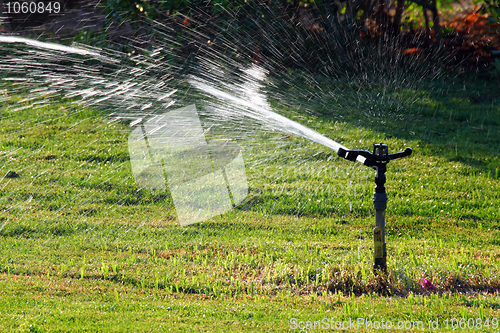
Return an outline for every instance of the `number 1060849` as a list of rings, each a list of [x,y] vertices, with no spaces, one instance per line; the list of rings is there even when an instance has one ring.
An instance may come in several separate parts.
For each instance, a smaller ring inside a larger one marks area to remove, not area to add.
[[[6,2],[4,5],[4,9],[6,14],[33,14],[37,13],[42,14],[47,13],[45,14],[59,13],[61,9],[60,3],[55,1],[38,2],[32,1],[16,1],[12,2]]]

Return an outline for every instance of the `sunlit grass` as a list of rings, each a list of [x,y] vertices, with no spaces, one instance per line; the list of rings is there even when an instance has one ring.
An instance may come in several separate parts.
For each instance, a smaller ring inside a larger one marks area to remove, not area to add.
[[[372,114],[364,108],[377,99],[378,89],[367,90],[364,99],[348,87],[337,90],[338,105],[328,99],[296,102],[316,114],[301,117],[303,122],[352,149],[370,149],[373,143],[384,141],[393,152],[410,145],[415,151],[411,157],[389,163],[387,175],[388,207],[387,214],[388,278],[375,277],[372,272],[373,170],[340,159],[325,148],[282,134],[261,133],[262,145],[250,145],[245,149],[250,195],[236,210],[202,223],[186,227],[176,226],[176,216],[168,192],[137,189],[128,163],[127,128],[90,109],[75,110],[62,100],[38,109],[15,110],[22,97],[1,106],[0,151],[0,199],[1,215],[0,270],[2,327],[28,331],[77,330],[159,331],[195,328],[211,330],[284,330],[290,328],[290,318],[307,320],[362,318],[423,321],[452,318],[493,318],[500,307],[498,295],[500,250],[498,220],[500,203],[498,154],[500,111],[493,92],[481,103],[467,98],[480,92],[481,83],[461,85],[442,81],[423,88],[387,93],[387,103],[378,101]],[[428,292],[419,285],[423,277],[432,281],[437,290]],[[275,102],[278,111],[296,118],[290,107]],[[325,111],[328,104],[338,106]]]

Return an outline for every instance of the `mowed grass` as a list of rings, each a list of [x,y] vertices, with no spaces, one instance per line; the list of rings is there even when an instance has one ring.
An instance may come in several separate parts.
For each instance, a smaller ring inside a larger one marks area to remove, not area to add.
[[[293,85],[281,90],[284,97],[273,102],[277,110],[354,149],[371,149],[372,143],[385,142],[393,153],[409,146],[415,150],[413,156],[389,163],[386,185],[389,197],[387,215],[388,277],[376,277],[372,272],[373,170],[338,158],[327,149],[293,136],[262,132],[244,151],[250,190],[247,200],[234,211],[185,228],[176,225],[176,214],[168,191],[149,191],[136,187],[128,158],[127,141],[130,128],[93,109],[76,108],[66,101],[54,100],[48,105],[32,105],[26,96],[11,96],[3,90],[0,111],[0,226],[0,252],[0,325],[7,331],[191,331],[284,331],[298,327],[319,330],[316,321],[336,331],[333,322],[363,319],[375,322],[390,321],[398,332],[397,325],[428,330],[429,320],[439,320],[439,331],[461,330],[452,317],[467,323],[477,331],[498,331],[500,240],[499,219],[500,207],[500,112],[498,83],[454,80],[430,82],[402,89],[325,81],[320,83],[332,89],[322,94]],[[437,287],[430,292],[419,285],[425,277]],[[354,331],[369,332],[375,330],[361,323]],[[314,111],[314,117],[300,111]]]

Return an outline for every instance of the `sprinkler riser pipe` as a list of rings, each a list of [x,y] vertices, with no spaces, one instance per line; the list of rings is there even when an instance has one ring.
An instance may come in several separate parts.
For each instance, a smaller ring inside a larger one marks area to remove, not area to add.
[[[382,259],[384,254],[383,247],[382,231],[381,231],[380,227],[376,226],[373,230],[374,236],[373,234],[374,244],[374,260],[376,261]]]
[[[373,268],[376,275],[379,270],[386,272],[387,268],[387,255],[385,237],[385,209],[377,209],[375,215],[374,241],[374,263]],[[374,205],[386,205],[386,201],[384,202],[375,202],[374,200]],[[380,232],[380,236],[376,236],[376,232]],[[379,255],[382,251],[381,256]]]
[[[386,175],[385,177],[386,166],[382,165],[377,168],[377,172],[375,178],[376,187],[373,196],[373,201],[375,212],[375,229],[380,230],[380,244],[374,242],[374,248],[381,248],[375,256],[374,254],[374,263],[373,268],[376,275],[378,271],[387,271],[387,255],[385,237],[385,211],[387,207],[387,195],[385,189]],[[380,258],[380,251],[382,255]],[[374,235],[374,239],[375,241],[375,233]]]
[[[375,192],[373,197],[374,209],[377,210],[385,210],[387,207],[387,200],[388,200],[386,192],[380,193]]]

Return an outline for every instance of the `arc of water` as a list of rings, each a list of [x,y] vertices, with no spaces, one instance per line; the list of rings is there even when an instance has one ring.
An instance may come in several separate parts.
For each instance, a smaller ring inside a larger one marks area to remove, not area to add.
[[[21,37],[17,36],[6,36],[0,35],[0,43],[23,43],[30,46],[57,51],[88,56],[92,56],[114,62],[118,62],[117,60],[111,59],[102,55],[102,54],[89,50],[82,48],[72,47],[66,46],[59,44],[47,42],[43,42],[31,39]]]
[[[265,119],[269,121],[279,129],[298,135],[325,146],[333,150],[337,153],[340,148],[348,150],[346,147],[326,137],[315,131],[292,120],[278,114],[259,104],[228,93],[214,87],[202,79],[194,77],[187,79],[192,86],[216,98],[224,100],[228,102],[236,104],[250,110],[244,114],[259,121]],[[91,56],[116,62],[116,60],[106,57],[99,53],[89,49],[70,47],[53,43],[42,42],[26,38],[15,36],[0,36],[0,42],[9,43],[23,43],[30,46],[48,49],[75,54]],[[254,77],[260,73],[257,71],[250,75],[261,81],[262,77]],[[358,156],[357,161],[364,163],[365,159],[363,156]]]
[[[313,130],[290,119],[280,115],[261,106],[257,105],[237,96],[225,92],[214,87],[203,80],[192,76],[188,81],[195,88],[216,98],[247,108],[250,112],[244,114],[259,121],[264,119],[269,120],[277,127],[283,130],[303,137],[334,150],[337,154],[340,148],[348,150],[346,147],[328,138]],[[365,157],[359,155],[356,160],[361,163],[365,163]]]

